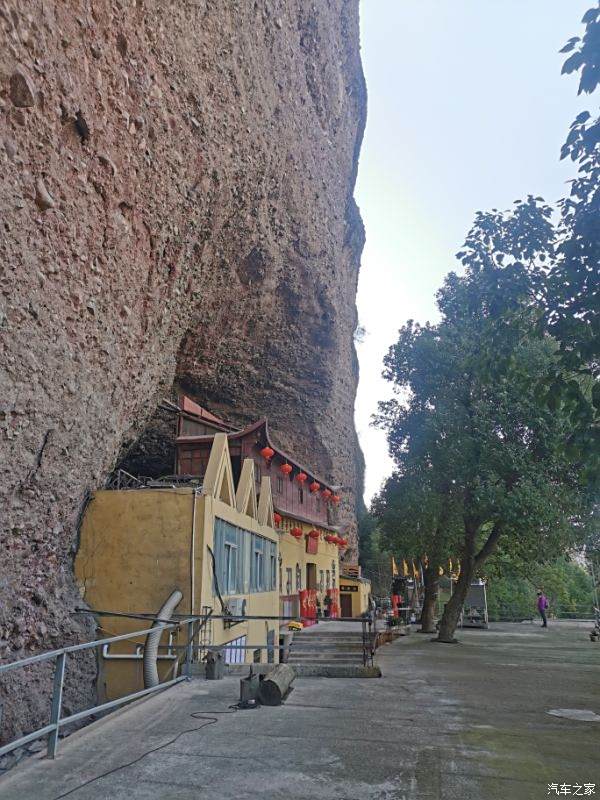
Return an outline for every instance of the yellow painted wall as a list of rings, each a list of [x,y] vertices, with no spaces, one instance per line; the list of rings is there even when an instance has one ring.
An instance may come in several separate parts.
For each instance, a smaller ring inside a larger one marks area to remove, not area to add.
[[[201,614],[205,606],[213,607],[215,614],[222,614],[218,599],[213,593],[212,562],[208,555],[207,545],[213,547],[213,523],[215,515],[233,524],[274,541],[278,539],[275,530],[211,495],[194,494],[193,489],[100,491],[95,493],[82,525],[80,548],[75,563],[75,573],[84,599],[91,609],[135,613],[156,613],[175,588],[184,594],[175,614]],[[111,661],[100,658],[99,691],[101,699],[111,699],[143,688],[142,661]],[[247,645],[266,645],[266,630],[274,628],[277,649],[279,634],[278,621],[250,621],[225,629],[221,620],[213,620],[211,644],[222,644],[247,634]],[[246,594],[246,614],[278,616],[279,611],[279,591]],[[100,635],[116,635],[149,627],[144,621],[102,616]],[[111,646],[110,653],[133,653],[135,645],[128,641]],[[159,661],[159,674],[163,680],[172,667],[172,662]],[[183,631],[176,644],[185,644]],[[261,661],[267,661],[267,652],[262,650]],[[245,661],[251,661],[252,653],[247,651]],[[162,644],[167,644],[167,635],[163,634]],[[144,636],[135,640],[143,644]]]
[[[320,572],[330,570],[330,587],[332,576],[332,564],[335,564],[335,587],[339,588],[340,579],[339,550],[337,545],[325,542],[323,536],[329,531],[318,527],[299,522],[292,518],[284,517],[280,529],[279,546],[282,559],[281,568],[282,577],[281,594],[287,596],[286,583],[286,568],[292,568],[292,594],[297,595],[296,582],[296,565],[300,565],[301,573],[301,589],[306,589],[306,563],[316,563],[318,585]],[[294,538],[289,532],[292,527],[301,527],[304,534],[315,527],[321,532],[321,537],[318,541],[318,550],[317,554],[306,553],[306,540],[304,535],[301,539]],[[317,595],[324,609],[323,603],[326,592],[326,585],[323,591],[317,590]]]
[[[204,551],[207,545],[213,548],[213,520],[215,516],[273,541],[278,542],[278,537],[274,530],[245,515],[241,514],[227,504],[208,495],[205,499],[203,528],[205,532]],[[279,640],[279,623],[275,620],[249,620],[226,629],[221,620],[213,620],[212,625],[214,644],[222,644],[247,635],[247,645],[266,645],[267,630],[275,629],[275,644],[277,649]],[[246,598],[246,616],[279,616],[279,594],[277,589],[271,592],[262,592],[236,596]],[[207,557],[204,562],[201,585],[201,604],[213,606],[216,614],[221,614],[218,598],[213,593],[212,561]],[[252,651],[246,651],[246,663],[252,661]],[[261,661],[267,662],[267,650],[262,650]],[[278,649],[274,659],[278,661]]]
[[[347,592],[340,591],[340,598],[344,595],[350,595],[352,599],[352,616],[358,617],[368,610],[368,601],[371,590],[371,584],[369,580],[362,578],[358,578],[351,576],[342,575],[340,579],[340,586],[350,586],[357,587],[357,591]]]
[[[80,546],[75,563],[75,574],[85,602],[91,609],[132,613],[156,613],[174,589],[179,589],[184,596],[175,613],[191,613],[191,559],[193,492],[189,490],[124,490],[96,492],[88,508],[82,525]],[[99,697],[110,699],[143,688],[142,661],[111,661],[99,658]],[[117,635],[150,627],[145,621],[113,617],[100,617],[99,635]],[[112,644],[110,653],[134,653],[134,642],[129,641]],[[172,666],[172,662],[159,661],[159,673],[162,679]],[[200,557],[202,550],[198,547],[196,571],[201,569]],[[197,507],[202,505],[204,499],[196,497]],[[141,636],[134,641],[143,643],[145,637]],[[166,644],[167,638],[164,634],[161,643]]]

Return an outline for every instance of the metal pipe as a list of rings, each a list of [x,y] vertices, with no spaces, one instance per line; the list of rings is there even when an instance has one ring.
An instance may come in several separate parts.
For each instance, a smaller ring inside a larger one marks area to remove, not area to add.
[[[62,719],[60,723],[63,726],[95,714],[124,704],[149,694],[153,692],[167,688],[188,679],[184,676],[180,676],[176,678],[128,695],[117,699],[71,715]]]
[[[144,686],[146,689],[159,685],[159,678],[157,666],[158,647],[159,647],[163,626],[154,623],[151,631],[147,636],[144,649],[143,662],[143,668]],[[182,593],[179,589],[175,589],[158,612],[158,616],[162,618],[169,618],[183,597]]]
[[[189,620],[186,618],[171,623],[158,625],[151,628],[105,638],[82,644],[69,646],[5,664],[0,665],[0,673],[19,667],[21,667],[58,657],[62,653],[71,653],[100,646],[114,642],[126,640],[134,637],[152,633],[160,628],[161,631],[179,628],[183,624]]]
[[[195,563],[196,517],[196,504],[198,492],[200,490],[195,489],[193,493],[192,518],[191,543],[190,552],[190,613],[194,616],[195,592]]]
[[[102,657],[106,660],[143,660],[143,652],[132,653],[128,654],[111,654],[109,651],[109,645],[104,645],[102,648]],[[177,654],[167,654],[165,655],[157,655],[157,660],[177,660]],[[170,645],[167,649],[173,649]]]
[[[55,669],[51,713],[50,722],[54,727],[48,738],[47,749],[47,754],[49,758],[54,759],[56,752],[59,732],[65,669],[66,654],[64,653],[57,657]]]
[[[51,732],[54,728],[54,724],[48,724],[48,725],[9,743],[1,747],[0,748],[0,757],[15,749],[35,740]]]

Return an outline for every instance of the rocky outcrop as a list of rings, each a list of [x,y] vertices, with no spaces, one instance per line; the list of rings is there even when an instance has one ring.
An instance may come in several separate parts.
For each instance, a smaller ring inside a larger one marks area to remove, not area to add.
[[[118,459],[140,436],[162,398],[171,394],[174,381],[218,413],[249,418],[267,415],[281,444],[349,488],[348,500],[361,482],[361,462],[352,419],[357,370],[352,335],[357,322],[354,301],[363,230],[352,196],[365,110],[365,92],[359,57],[357,0],[202,0],[167,4],[161,0],[29,0],[0,0],[0,388],[2,573],[0,580],[0,657],[10,659],[93,635],[89,622],[71,612],[79,601],[72,574],[79,518],[90,490],[102,485]],[[47,716],[50,669],[44,666],[3,684],[3,736],[20,731]],[[92,700],[95,661],[70,659],[67,671],[66,712]]]

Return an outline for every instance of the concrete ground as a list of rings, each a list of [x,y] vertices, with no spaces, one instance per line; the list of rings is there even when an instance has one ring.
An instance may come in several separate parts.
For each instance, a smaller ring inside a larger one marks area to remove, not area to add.
[[[300,679],[283,707],[233,712],[227,707],[238,698],[238,679],[230,677],[220,682],[191,681],[113,715],[63,740],[57,760],[34,759],[8,774],[0,783],[1,800],[56,800],[67,797],[77,800],[236,800],[258,796],[270,800],[531,800],[548,797],[548,783],[567,784],[570,794],[584,796],[575,786],[595,783],[595,794],[600,796],[600,645],[588,642],[589,623],[563,622],[544,630],[533,624],[495,624],[487,631],[462,631],[459,645],[432,644],[429,637],[414,633],[380,649],[378,658],[385,676],[380,679]]]

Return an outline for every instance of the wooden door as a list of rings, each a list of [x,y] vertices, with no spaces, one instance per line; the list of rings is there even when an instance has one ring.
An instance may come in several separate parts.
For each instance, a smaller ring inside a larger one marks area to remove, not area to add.
[[[340,593],[341,617],[353,617],[352,608],[352,595],[350,594]]]

